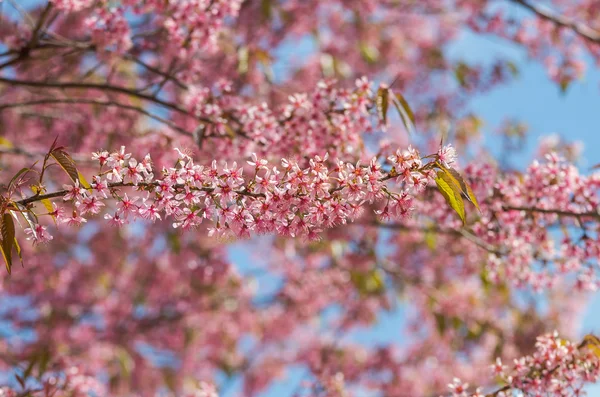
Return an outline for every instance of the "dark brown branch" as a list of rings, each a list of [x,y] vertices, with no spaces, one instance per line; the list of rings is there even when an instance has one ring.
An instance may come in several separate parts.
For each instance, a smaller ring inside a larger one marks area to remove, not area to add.
[[[0,104],[0,111],[5,109],[38,105],[49,104],[80,104],[95,105],[109,107],[118,107],[134,111],[144,115],[163,124],[164,124],[180,133],[191,137],[192,133],[176,125],[170,121],[159,116],[153,114],[140,107],[135,106],[112,101],[104,101],[81,98],[46,98],[42,99],[34,100],[23,102],[16,102],[4,104]]]
[[[505,206],[501,208],[505,211],[512,211],[510,210],[519,211],[524,211],[530,213],[538,213],[552,215],[556,215],[564,217],[581,218],[589,218],[600,219],[600,212],[587,212],[579,213],[562,210],[554,209],[545,209],[534,207]]]
[[[134,62],[138,64],[146,69],[151,72],[161,76],[168,80],[170,80],[180,88],[186,90],[189,88],[174,76],[160,70],[159,69],[147,64],[137,57],[132,56],[127,58],[131,59]]]
[[[545,9],[540,6],[533,3],[528,0],[511,0],[511,1],[524,7],[543,19],[551,22],[560,27],[568,28],[584,39],[595,44],[600,44],[600,32],[590,27],[583,23],[574,20],[565,16],[556,14],[551,11]]]
[[[15,155],[19,155],[24,156],[28,158],[35,159],[43,158],[48,152],[38,152],[28,151],[22,148],[18,147],[9,147],[3,146],[5,147],[0,146],[0,154]],[[72,158],[79,163],[88,163],[92,161],[90,156],[76,155],[71,155]]]
[[[103,84],[79,82],[49,82],[35,81],[11,79],[3,77],[0,77],[0,83],[4,83],[9,85],[34,87],[41,88],[64,89],[87,89],[119,93],[149,101],[164,107],[205,122],[212,123],[211,120],[194,116],[186,110],[171,102],[168,102],[150,95],[138,92],[134,89],[107,84]]]
[[[66,190],[60,190],[50,193],[34,195],[21,200],[15,201],[15,203],[22,206],[26,206],[32,203],[46,199],[51,199],[65,196],[69,192]],[[129,187],[135,187],[143,189],[154,188],[158,186],[160,182],[153,182],[139,183],[136,185],[130,182],[117,182],[108,184],[108,188]],[[261,193],[253,193],[244,189],[233,192],[239,195],[257,198],[263,198],[266,196]],[[214,188],[205,187],[194,189],[195,190],[202,191],[210,193],[214,191]],[[184,185],[174,185],[175,189],[180,189],[184,187]]]

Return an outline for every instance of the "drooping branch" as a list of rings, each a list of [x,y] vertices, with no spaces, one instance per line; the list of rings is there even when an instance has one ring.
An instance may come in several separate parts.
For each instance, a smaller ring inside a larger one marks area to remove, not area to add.
[[[129,88],[107,84],[76,82],[48,82],[25,80],[11,79],[4,77],[0,77],[0,83],[17,86],[26,86],[39,88],[62,89],[94,90],[119,93],[151,102],[161,106],[172,110],[187,116],[194,117],[204,122],[211,122],[211,120],[194,116],[189,112],[176,104],[168,101],[163,100],[152,95],[142,93],[133,88]]]

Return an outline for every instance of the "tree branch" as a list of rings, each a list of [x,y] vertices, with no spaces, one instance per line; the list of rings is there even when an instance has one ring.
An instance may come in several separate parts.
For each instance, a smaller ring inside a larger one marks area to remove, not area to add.
[[[116,92],[152,102],[164,107],[205,122],[212,123],[212,121],[208,119],[194,116],[186,110],[173,103],[162,100],[151,95],[140,93],[133,89],[107,84],[102,84],[79,82],[47,82],[23,80],[11,79],[3,77],[0,77],[0,83],[4,83],[9,85],[59,89],[87,89],[103,91]]]
[[[140,107],[113,101],[105,101],[82,98],[45,98],[43,99],[34,100],[23,102],[17,102],[2,104],[0,104],[0,111],[11,108],[31,106],[47,104],[82,104],[103,106],[110,107],[118,107],[134,111],[144,115],[163,124],[164,124],[182,134],[191,137],[192,133],[176,125],[172,122],[159,116],[153,114]]]
[[[556,215],[564,217],[583,218],[587,217],[596,219],[600,219],[600,213],[592,211],[593,212],[588,212],[578,213],[569,211],[554,209],[546,209],[534,207],[507,206],[504,206],[501,208],[505,211],[512,211],[510,210],[519,211],[523,211],[531,213],[539,213],[543,214]]]
[[[501,256],[505,254],[505,252],[503,252],[496,247],[488,243],[465,229],[444,229],[436,227],[416,227],[395,223],[385,223],[375,222],[374,225],[379,227],[396,230],[407,231],[416,231],[425,233],[430,232],[438,234],[452,235],[464,238],[481,248],[491,253]]]
[[[47,199],[51,199],[65,196],[69,192],[65,189],[50,193],[34,195],[14,202],[19,205],[24,206],[39,201]],[[141,182],[137,184],[130,182],[117,182],[108,184],[108,188],[128,187],[143,188],[154,188],[159,186],[159,182]],[[266,196],[261,193],[253,193],[245,189],[234,191],[238,195],[256,198],[260,197],[264,198]],[[203,188],[197,188],[192,190],[202,191],[210,193],[214,191],[216,188],[205,187]],[[173,187],[177,189],[182,189],[185,185],[174,185]]]
[[[509,0],[514,3],[518,4],[534,13],[539,17],[543,19],[551,22],[558,26],[570,29],[578,35],[588,41],[595,44],[600,44],[600,32],[590,27],[585,24],[565,16],[556,14],[551,11],[545,9],[540,6],[533,3],[528,0]]]
[[[168,80],[170,80],[180,88],[186,90],[189,88],[174,76],[168,72],[164,72],[159,69],[152,66],[144,62],[137,57],[133,56],[126,57],[151,72],[161,76]]]

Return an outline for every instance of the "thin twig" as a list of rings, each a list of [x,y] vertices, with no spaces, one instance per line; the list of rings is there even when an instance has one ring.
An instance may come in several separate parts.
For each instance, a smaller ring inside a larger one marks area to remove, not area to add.
[[[464,238],[481,248],[491,253],[501,256],[506,253],[501,251],[501,250],[478,237],[472,233],[465,229],[456,229],[448,228],[444,229],[436,227],[424,227],[412,226],[396,223],[387,223],[375,222],[371,224],[378,227],[396,230],[409,231],[414,231],[426,233],[429,232],[437,234],[453,235],[455,236]]]
[[[185,115],[192,117],[191,113],[175,104],[152,96],[138,92],[134,89],[106,84],[78,82],[48,82],[12,79],[0,77],[0,83],[4,83],[9,85],[34,87],[43,88],[66,89],[87,89],[119,93],[145,100],[153,102],[163,107],[168,108]],[[196,118],[205,122],[212,122],[211,120],[203,118],[197,117]]]
[[[587,217],[589,218],[600,219],[600,213],[595,211],[578,213],[564,210],[554,209],[546,209],[534,207],[507,206],[504,206],[501,208],[505,211],[512,211],[510,210],[519,211],[524,211],[530,213],[539,213],[544,214],[555,215],[564,217],[583,218]]]
[[[0,104],[0,111],[11,108],[31,106],[46,104],[82,104],[103,106],[110,107],[118,107],[134,111],[144,115],[152,119],[160,122],[175,130],[180,133],[191,137],[192,133],[176,125],[172,122],[159,116],[153,114],[142,108],[135,106],[112,101],[105,101],[80,98],[46,98],[44,99],[34,100],[23,102],[14,102],[12,103]]]

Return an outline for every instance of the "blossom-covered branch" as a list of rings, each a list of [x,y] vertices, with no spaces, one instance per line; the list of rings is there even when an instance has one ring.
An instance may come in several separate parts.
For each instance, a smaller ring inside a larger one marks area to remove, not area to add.
[[[196,164],[190,156],[180,151],[176,166],[160,170],[161,177],[156,179],[149,155],[140,162],[122,149],[118,152],[99,151],[92,156],[99,164],[99,173],[93,176],[91,185],[81,182],[66,154],[56,157],[57,148],[50,152],[65,169],[75,175],[73,185],[65,185],[63,190],[47,193],[42,185],[37,187],[38,193],[27,198],[11,201],[9,197],[4,198],[9,211],[12,207],[30,209],[31,203],[57,198],[72,205],[72,210],[67,210],[63,203],[53,204],[52,211],[48,212],[57,222],[78,225],[87,221],[84,216],[98,214],[109,196],[118,203],[116,212],[104,215],[113,225],[120,226],[138,217],[156,221],[164,217],[173,219],[173,226],[188,229],[197,227],[204,221],[209,222],[209,235],[234,234],[239,237],[246,237],[253,233],[276,233],[284,235],[317,238],[322,229],[345,223],[358,217],[362,212],[364,203],[384,202],[382,209],[377,212],[384,218],[403,218],[410,214],[412,198],[436,178],[436,169],[447,167],[454,162],[454,150],[450,147],[441,149],[432,162],[424,163],[416,149],[400,150],[390,157],[387,172],[375,157],[367,164],[334,161],[331,168],[327,155],[302,161],[303,167],[298,161],[283,159],[279,168],[254,155],[248,163],[252,168],[251,174],[245,177],[243,168],[236,164],[220,166],[214,160],[210,167]],[[51,239],[44,226],[37,224],[25,230],[36,243]],[[391,190],[385,182],[393,178],[399,190]],[[123,193],[119,188],[133,187],[135,193]],[[26,171],[12,183],[18,185],[19,179],[28,176]]]
[[[468,391],[469,385],[455,378],[449,386],[452,392],[452,397],[508,397],[517,392],[532,396],[539,395],[545,395],[575,397],[585,395],[584,386],[588,383],[595,383],[600,376],[600,339],[590,334],[579,344],[560,338],[556,332],[538,337],[535,345],[536,351],[532,354],[514,360],[513,366],[504,365],[499,357],[491,367],[491,371],[494,378],[506,385],[492,392],[485,393],[482,388],[478,388],[474,393]]]

